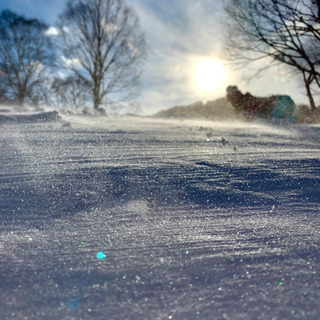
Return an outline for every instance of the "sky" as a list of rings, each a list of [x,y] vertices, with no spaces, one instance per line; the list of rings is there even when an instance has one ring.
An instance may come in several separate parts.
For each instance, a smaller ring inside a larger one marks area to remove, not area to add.
[[[236,70],[224,60],[222,47],[224,30],[223,23],[224,17],[222,9],[222,0],[128,0],[127,2],[140,18],[141,26],[146,38],[148,46],[148,53],[145,59],[141,81],[141,94],[137,99],[143,114],[151,114],[163,109],[179,105],[185,105],[198,101],[204,101],[213,100],[225,96],[225,90],[228,85],[237,85],[242,92],[250,92],[255,95],[262,96],[274,94],[289,94],[296,103],[307,103],[303,85],[295,78],[290,78],[283,70],[275,68],[249,82],[245,79],[256,70],[254,66],[250,69]],[[0,10],[9,9],[30,18],[34,17],[42,20],[53,27],[58,15],[64,10],[67,0],[0,0]]]

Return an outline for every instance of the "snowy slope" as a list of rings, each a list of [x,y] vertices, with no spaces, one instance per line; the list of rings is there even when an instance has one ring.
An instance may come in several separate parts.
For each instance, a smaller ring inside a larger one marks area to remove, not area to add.
[[[1,183],[0,188],[0,319],[209,319],[300,319],[320,320],[320,219],[320,126],[311,126],[232,122],[173,121],[154,119],[63,116],[61,120],[42,122],[37,121],[1,123],[0,128]],[[104,253],[104,259],[96,258],[99,251]]]

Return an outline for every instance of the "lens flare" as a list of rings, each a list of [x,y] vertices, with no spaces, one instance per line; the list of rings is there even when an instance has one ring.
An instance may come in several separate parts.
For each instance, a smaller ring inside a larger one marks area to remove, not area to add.
[[[98,252],[96,256],[97,256],[97,258],[101,260],[105,257],[104,253],[100,251],[101,252]]]

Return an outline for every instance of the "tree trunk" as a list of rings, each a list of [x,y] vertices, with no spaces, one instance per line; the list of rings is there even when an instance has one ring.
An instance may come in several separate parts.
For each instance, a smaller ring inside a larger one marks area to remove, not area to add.
[[[306,85],[308,99],[309,99],[310,106],[312,111],[315,111],[313,112],[317,111],[317,110],[314,100],[313,96],[310,89],[310,85]]]
[[[307,95],[309,100],[309,102],[311,109],[313,112],[317,111],[317,110],[313,96],[311,90],[312,76],[310,75],[307,79],[305,72],[303,72],[302,71],[304,80],[306,91],[307,91]]]
[[[101,104],[100,87],[100,80],[98,76],[95,71],[95,73],[93,77],[92,76],[93,84],[93,95],[94,109],[97,110],[98,110]]]
[[[93,100],[94,104],[94,109],[97,110],[99,109],[101,103],[99,94],[98,94],[97,90],[94,90],[94,102]]]
[[[25,99],[25,93],[23,92],[19,92],[18,99],[18,105],[21,107],[23,107]]]
[[[97,110],[99,109],[100,104],[99,89],[97,84],[96,81],[94,81],[93,96],[94,109]]]
[[[98,110],[99,108],[99,103],[97,98],[95,96],[94,99],[94,110]]]

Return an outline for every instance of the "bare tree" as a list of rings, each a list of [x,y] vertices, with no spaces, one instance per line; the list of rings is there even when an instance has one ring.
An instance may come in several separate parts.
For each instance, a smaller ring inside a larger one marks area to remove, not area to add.
[[[97,109],[106,102],[106,98],[111,99],[123,100],[132,98],[136,93],[140,72],[140,63],[145,51],[145,42],[144,37],[140,30],[138,18],[133,11],[120,0],[69,0],[66,9],[58,19],[58,26],[60,31],[62,42],[61,48],[65,65],[76,77],[89,85],[94,108]]]
[[[315,102],[313,97],[312,86],[314,86],[318,92],[320,88],[320,0],[228,0],[225,9],[227,16],[227,31],[225,39],[225,48],[228,59],[242,66],[265,59],[269,62],[262,67],[257,72],[261,72],[269,68],[278,64],[283,64],[287,66],[292,70],[294,74],[299,74],[304,83],[309,101],[312,110],[316,110]]]
[[[79,108],[84,108],[89,107],[91,97],[90,93],[89,84],[83,82],[83,79],[76,78],[72,76],[67,76],[69,77],[63,78],[57,77],[51,80],[47,85],[48,89],[45,99],[47,104],[54,107],[61,108],[65,109],[67,107],[72,109]]]
[[[3,10],[0,15],[0,78],[2,90],[0,92],[3,100],[12,101],[21,106],[25,103],[26,99],[35,104],[38,102],[37,87],[44,81],[45,75],[45,65],[51,63],[53,59],[53,54],[51,48],[52,45],[51,40],[46,34],[48,27],[46,24],[36,19],[28,19],[23,16],[18,15],[13,12],[8,10]]]

